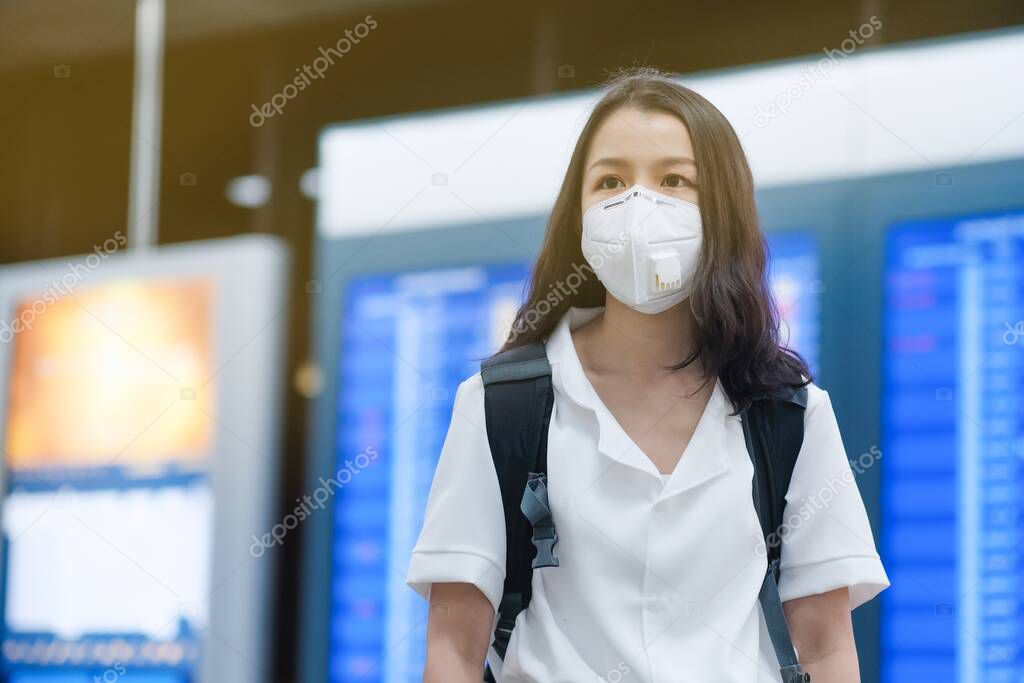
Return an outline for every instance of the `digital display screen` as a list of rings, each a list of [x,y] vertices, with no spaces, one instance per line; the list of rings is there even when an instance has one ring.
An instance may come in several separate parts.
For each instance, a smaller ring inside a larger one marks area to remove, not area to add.
[[[479,360],[490,355],[500,344],[522,299],[526,265],[517,264],[488,267],[471,267],[369,277],[352,282],[348,288],[341,325],[343,352],[341,357],[337,437],[337,482],[353,481],[339,490],[335,501],[330,637],[330,681],[420,681],[423,673],[427,604],[404,584],[404,573],[420,528],[436,463],[446,434],[458,384],[478,370]]]
[[[22,299],[15,307],[6,329],[12,330],[4,432],[5,495],[2,505],[3,556],[2,641],[0,652],[5,681],[53,683],[121,679],[166,683],[194,680],[200,656],[201,631],[208,620],[213,502],[206,467],[214,445],[213,323],[214,285],[205,279],[125,280],[94,285],[62,298],[46,294]]]
[[[1024,212],[961,218],[914,220],[891,227],[886,244],[882,430],[883,557],[893,585],[882,594],[882,680],[888,683],[916,680],[944,683],[1006,682],[1024,680],[1024,571],[1021,528],[1024,440],[1021,385],[1024,378]]]
[[[528,270],[526,263],[431,270],[370,276],[353,280],[346,291],[340,323],[341,344],[336,432],[336,482],[340,485],[334,502],[329,638],[329,680],[333,683],[413,683],[422,680],[428,604],[405,585],[405,571],[419,532],[434,471],[448,427],[458,384],[479,370],[479,362],[501,346],[523,296]],[[812,364],[817,364],[819,286],[817,247],[812,237],[801,233],[770,238],[773,261],[770,277],[793,346]]]

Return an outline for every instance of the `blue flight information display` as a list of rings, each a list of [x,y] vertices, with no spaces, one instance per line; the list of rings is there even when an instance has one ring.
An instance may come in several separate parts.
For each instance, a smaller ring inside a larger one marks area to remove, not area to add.
[[[527,270],[525,263],[487,267],[476,266],[367,277],[353,281],[347,289],[342,327],[336,463],[341,486],[334,506],[329,681],[404,682],[421,681],[425,654],[426,603],[404,584],[405,570],[420,528],[436,463],[448,428],[458,384],[478,370],[479,361],[499,347],[521,301]]]
[[[479,362],[499,348],[522,300],[528,272],[526,263],[439,269],[367,276],[352,281],[346,290],[340,323],[341,344],[334,483],[325,482],[337,492],[334,502],[329,635],[329,680],[333,683],[413,683],[422,680],[428,604],[405,585],[405,571],[421,525],[432,478],[451,416],[457,385],[479,370]],[[771,240],[773,259],[770,279],[789,331],[789,341],[813,366],[817,364],[819,291],[817,247],[811,235],[787,234]]]
[[[1024,212],[967,217],[906,221],[890,228],[886,247],[883,380],[883,556],[893,585],[883,593],[882,642],[882,680],[888,683],[925,679],[933,683],[999,683],[1024,680],[1024,578],[1021,548],[1023,449],[1021,386],[1024,370],[1024,305],[1021,298],[1024,281]]]

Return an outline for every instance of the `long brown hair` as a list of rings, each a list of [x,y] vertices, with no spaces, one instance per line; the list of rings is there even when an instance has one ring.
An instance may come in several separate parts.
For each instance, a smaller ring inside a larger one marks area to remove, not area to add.
[[[672,369],[683,368],[699,358],[710,377],[717,376],[738,411],[745,409],[756,396],[809,383],[812,375],[800,354],[779,344],[779,314],[767,279],[767,245],[759,227],[749,164],[734,130],[722,113],[708,100],[655,69],[644,67],[621,71],[608,82],[608,90],[594,108],[579,137],[549,219],[544,242],[533,271],[528,298],[519,310],[502,351],[548,337],[568,307],[603,306],[607,292],[587,263],[581,251],[582,224],[581,203],[583,167],[595,132],[611,113],[626,106],[678,116],[690,132],[700,184],[700,207],[704,237],[690,302],[697,324],[696,347],[692,354]]]

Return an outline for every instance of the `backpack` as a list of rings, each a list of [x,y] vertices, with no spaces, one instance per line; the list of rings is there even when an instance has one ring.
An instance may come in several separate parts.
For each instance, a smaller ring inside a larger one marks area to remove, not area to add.
[[[554,399],[550,367],[543,342],[538,341],[497,354],[481,362],[481,376],[485,389],[486,430],[504,507],[506,539],[506,573],[492,647],[503,660],[517,617],[530,604],[533,569],[559,566],[554,547],[558,539],[547,498],[547,435]],[[803,418],[807,397],[806,386],[756,398],[741,415],[744,438],[754,467],[753,500],[764,535],[768,566],[758,597],[779,666],[783,683],[803,683],[811,680],[797,660],[778,591],[785,496],[803,440]],[[490,667],[485,670],[484,681],[494,681]]]

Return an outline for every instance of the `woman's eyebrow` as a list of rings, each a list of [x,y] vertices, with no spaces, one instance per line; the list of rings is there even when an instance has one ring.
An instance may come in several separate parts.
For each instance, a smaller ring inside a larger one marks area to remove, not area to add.
[[[622,158],[612,157],[604,157],[596,160],[589,166],[588,170],[600,165],[615,166],[623,166],[628,165],[628,161]]]
[[[670,156],[659,159],[656,164],[664,167],[676,165],[691,165],[696,166],[696,162],[692,158],[683,156]],[[594,161],[588,168],[588,170],[598,166],[614,166],[619,167],[626,166],[630,164],[628,160],[617,157],[603,157]]]
[[[696,162],[692,158],[683,156],[671,156],[669,157],[665,157],[659,160],[658,164],[662,166],[683,165],[691,165],[696,166]]]

